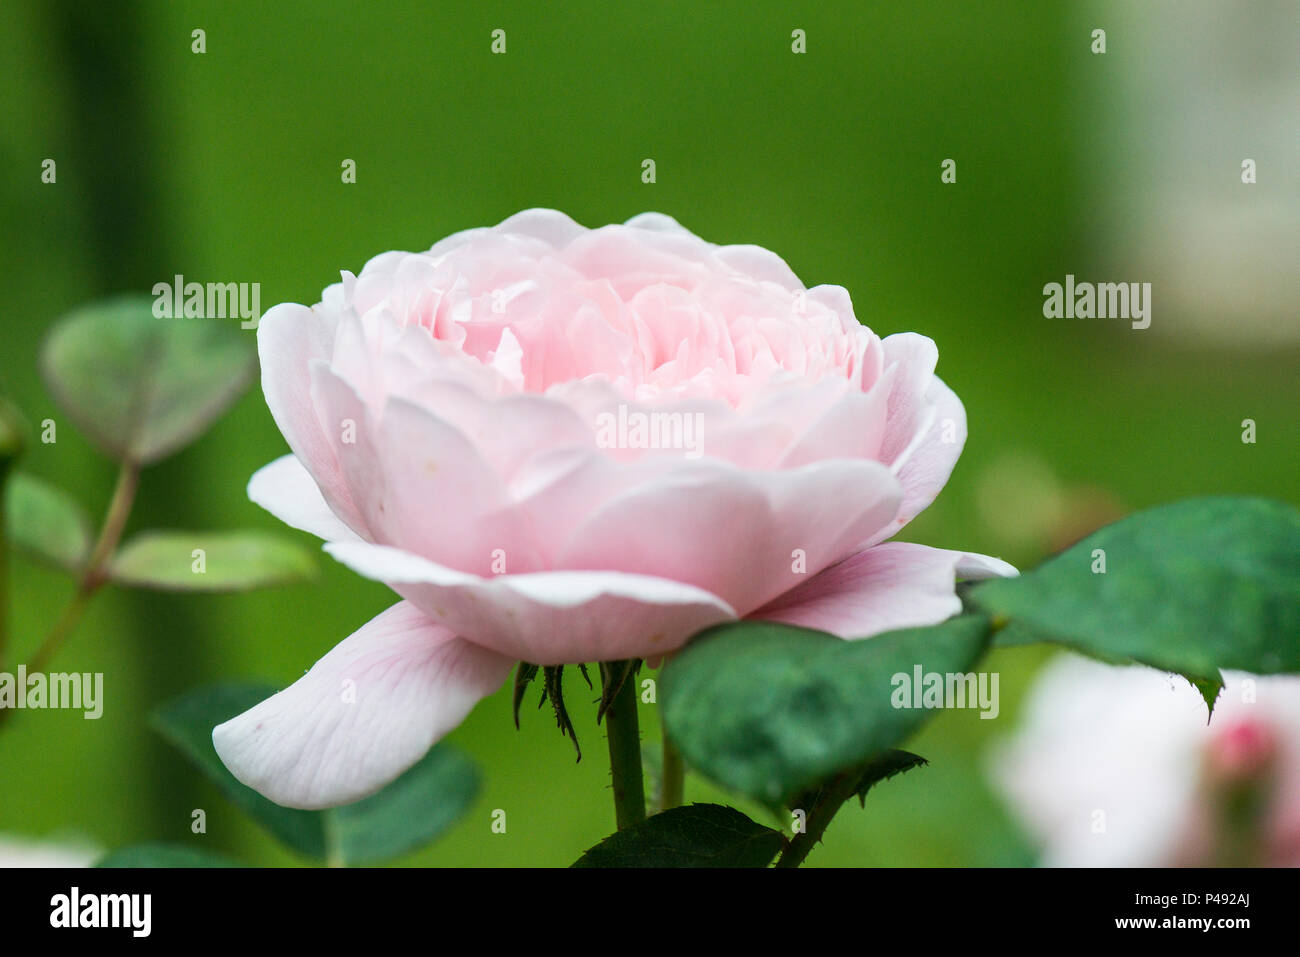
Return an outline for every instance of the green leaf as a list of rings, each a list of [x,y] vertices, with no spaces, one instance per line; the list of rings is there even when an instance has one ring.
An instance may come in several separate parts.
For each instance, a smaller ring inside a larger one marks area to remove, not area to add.
[[[897,749],[890,749],[871,759],[863,769],[857,785],[857,793],[860,803],[864,808],[867,794],[873,786],[895,776],[928,764],[926,759],[908,751]]]
[[[736,809],[714,804],[694,804],[668,810],[650,817],[640,824],[615,833],[587,851],[573,867],[766,867],[786,841],[780,832],[758,824]]]
[[[14,473],[6,483],[4,511],[9,539],[20,549],[33,557],[72,572],[80,571],[92,547],[91,523],[77,502],[60,489],[36,477],[23,473]]]
[[[178,844],[148,843],[119,849],[109,853],[94,865],[98,868],[216,868],[245,867],[244,863],[223,855]]]
[[[423,759],[381,791],[361,801],[323,813],[335,815],[334,825],[342,859],[346,864],[362,864],[388,860],[430,843],[443,833],[470,808],[481,784],[478,769],[469,757],[449,744],[439,743]]]
[[[845,801],[855,793],[864,809],[867,794],[873,786],[896,775],[929,763],[926,759],[905,750],[889,749],[868,760],[862,767],[826,780],[792,798],[788,803],[789,808],[807,811],[819,806],[838,791]],[[851,783],[852,787],[846,791],[840,787],[841,780]]]
[[[323,859],[326,855],[326,840],[322,813],[281,807],[238,781],[226,768],[217,755],[212,743],[212,731],[215,726],[247,710],[279,690],[269,685],[226,683],[196,690],[156,711],[153,721],[155,728],[204,772],[232,802],[286,846],[310,858]]]
[[[151,297],[127,296],[88,305],[59,320],[43,347],[40,364],[49,389],[73,420],[101,449],[118,460],[147,465],[171,454],[201,434],[232,403],[250,382],[256,366],[251,337],[241,333],[237,323],[215,319],[155,318]]]
[[[895,707],[894,675],[913,676],[916,667],[927,673],[964,673],[982,656],[991,627],[984,615],[963,615],[934,626],[897,631],[852,642],[828,634],[774,623],[751,621],[721,625],[703,633],[667,664],[661,673],[660,700],[666,729],[688,763],[720,783],[771,805],[781,804],[837,774],[860,765],[898,743],[932,714],[923,708]]]
[[[998,636],[998,644],[1016,644],[1034,640],[1057,643],[1108,662],[1138,662],[1185,675],[1211,700],[1222,669],[1237,669],[1259,674],[1300,671],[1300,511],[1288,504],[1258,498],[1214,497],[1191,499],[1141,512],[1104,528],[1019,578],[991,580],[972,587],[967,598],[983,610],[1010,620],[1011,626]]]
[[[516,729],[520,730],[520,722],[519,711],[528,686],[536,677],[540,669],[537,665],[522,661],[518,665],[515,673],[512,696],[512,710]]]
[[[110,561],[109,577],[119,584],[166,590],[191,591],[236,591],[296,582],[311,578],[315,574],[316,564],[312,554],[294,542],[270,533],[255,531],[191,531],[146,531],[123,546]]]
[[[190,758],[236,806],[288,847],[309,858],[323,860],[333,854],[346,864],[370,863],[390,859],[433,841],[470,807],[479,789],[479,774],[471,759],[449,744],[439,743],[422,759],[378,793],[353,804],[326,811],[309,811],[281,807],[239,782],[223,765],[212,746],[211,729],[257,704],[280,689],[268,685],[227,683],[194,690],[155,713],[153,724],[162,735]]]
[[[542,666],[543,682],[543,694],[539,706],[549,700],[552,706],[558,728],[563,736],[569,737],[575,748],[577,762],[581,760],[581,746],[571,719],[568,713],[563,694],[563,666]]]

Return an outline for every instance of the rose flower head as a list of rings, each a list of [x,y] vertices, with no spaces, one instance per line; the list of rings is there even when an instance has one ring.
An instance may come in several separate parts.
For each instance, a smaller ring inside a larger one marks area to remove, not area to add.
[[[396,778],[502,683],[517,660],[542,665],[662,657],[708,626],[742,618],[772,619],[858,639],[896,628],[937,623],[960,610],[954,581],[1015,572],[987,557],[888,541],[943,488],[966,440],[965,410],[955,394],[934,375],[938,352],[930,338],[908,332],[881,338],[857,320],[847,290],[830,284],[807,289],[778,255],[756,246],[709,244],[663,214],[646,213],[622,224],[588,230],[555,210],[528,210],[495,226],[456,233],[422,253],[386,252],[325,290],[318,305],[281,304],[261,318],[258,341],[266,401],[292,452],[253,475],[248,495],[287,524],[323,537],[328,553],[361,575],[386,583],[403,599],[338,644],[296,683],[214,730],[215,749],[237,778],[280,804],[314,809],[359,800]]]

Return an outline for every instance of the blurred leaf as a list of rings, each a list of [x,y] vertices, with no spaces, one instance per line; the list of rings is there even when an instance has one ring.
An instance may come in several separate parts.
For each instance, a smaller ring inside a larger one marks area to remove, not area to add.
[[[92,544],[91,524],[80,505],[59,488],[26,473],[13,473],[3,491],[6,497],[4,511],[9,540],[18,548],[36,558],[73,572],[80,570],[88,557]]]
[[[783,835],[777,831],[758,824],[736,809],[716,804],[692,804],[655,814],[636,826],[616,832],[586,852],[573,867],[766,867],[785,843]]]
[[[924,673],[964,673],[982,656],[991,625],[984,615],[963,615],[934,626],[902,630],[854,641],[787,625],[754,621],[720,625],[703,633],[668,663],[661,674],[660,699],[666,729],[688,763],[721,784],[772,805],[784,802],[895,745],[934,713],[927,708],[894,707],[894,676],[901,673],[911,679],[917,667]]]
[[[59,321],[43,346],[40,364],[49,389],[73,420],[101,449],[120,461],[149,464],[170,454],[200,435],[244,391],[255,371],[255,359],[250,337],[242,335],[237,324],[217,319],[155,318],[152,298],[128,295],[84,306]]]
[[[183,752],[210,778],[231,801],[285,845],[309,858],[322,859],[327,855],[323,816],[318,812],[281,807],[235,779],[220,760],[212,744],[212,731],[215,726],[247,710],[278,691],[275,686],[227,683],[198,689],[163,707],[155,713],[153,724],[164,737]]]
[[[1258,674],[1300,671],[1300,511],[1288,504],[1259,498],[1214,497],[1190,499],[1141,512],[1104,528],[1019,578],[991,580],[972,587],[968,598],[978,607],[1011,620],[1011,626],[998,636],[998,644],[1021,644],[1032,640],[1054,642],[1109,662],[1134,661],[1186,675],[1212,702],[1221,669],[1238,669]],[[1093,572],[1104,557],[1105,572]]]
[[[316,564],[312,554],[293,541],[260,531],[217,531],[191,532],[166,530],[144,532],[123,546],[109,563],[109,577],[119,584],[167,590],[194,591],[236,591],[302,581],[315,575]]]
[[[223,855],[178,844],[148,843],[112,851],[94,865],[98,868],[223,868],[248,866],[241,862]]]
[[[342,858],[347,864],[362,864],[388,860],[432,842],[454,824],[472,804],[480,788],[479,772],[472,759],[446,742],[436,745],[423,759],[378,793],[356,803],[322,813],[337,815],[334,824]]]

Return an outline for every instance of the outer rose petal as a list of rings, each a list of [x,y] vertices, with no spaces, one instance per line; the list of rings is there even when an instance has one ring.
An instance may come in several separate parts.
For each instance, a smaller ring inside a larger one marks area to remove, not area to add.
[[[256,472],[250,480],[247,492],[251,500],[291,527],[309,532],[327,541],[355,541],[359,538],[328,506],[314,480],[294,454],[289,454],[276,459]]]
[[[909,521],[932,503],[943,488],[951,474],[967,437],[967,425],[964,407],[953,391],[937,377],[932,377],[927,393],[933,405],[933,415],[930,426],[907,452],[897,473],[904,490],[904,496],[900,511]],[[945,432],[950,430],[952,441],[945,441]]]
[[[214,729],[213,740],[217,753],[236,778],[277,803],[290,807],[316,809],[351,803],[376,792],[420,759],[437,740],[458,725],[479,700],[498,689],[514,662],[455,636],[403,601],[376,617],[321,658],[303,678],[260,704]],[[355,683],[354,701],[343,695],[346,680]]]
[[[995,558],[963,552],[937,549],[914,544],[891,542],[868,548],[811,578],[751,616],[825,631],[847,638],[863,638],[894,629],[936,624],[961,611],[961,603],[954,591],[956,578],[977,579],[1018,574],[1012,566]]]
[[[475,642],[507,657],[547,665],[661,655],[678,647],[699,630],[738,616],[725,601],[699,588],[661,578],[607,571],[590,572],[574,571],[544,572],[481,578],[440,566],[413,554],[385,546],[342,542],[327,545],[325,551],[358,573],[383,582],[457,634],[472,635]]]
[[[775,283],[790,291],[804,290],[804,286],[790,267],[778,254],[759,246],[747,244],[717,247],[716,254],[718,259],[736,271],[746,274],[756,279]]]
[[[495,232],[527,236],[545,241],[555,249],[562,249],[575,239],[589,231],[561,211],[545,208],[531,208],[512,215],[495,227]]]
[[[316,481],[325,498],[350,527],[361,530],[364,526],[343,481],[331,442],[322,428],[312,396],[309,365],[315,360],[327,361],[333,352],[337,321],[328,310],[286,303],[272,308],[259,321],[257,335],[262,387],[269,410],[289,445]]]
[[[962,451],[967,435],[965,410],[957,396],[934,374],[938,349],[930,338],[913,333],[900,333],[882,339],[885,370],[894,365],[897,370],[889,398],[887,425],[880,458],[894,469],[903,488],[903,499],[896,522],[886,537],[895,533],[933,502],[946,483]]]
[[[673,216],[656,212],[644,212],[634,216],[626,221],[625,225],[640,229],[674,234],[695,239],[701,238],[680,224]]]

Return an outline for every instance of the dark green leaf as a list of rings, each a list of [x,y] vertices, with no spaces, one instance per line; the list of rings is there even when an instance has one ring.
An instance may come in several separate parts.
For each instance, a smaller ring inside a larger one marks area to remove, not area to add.
[[[440,743],[423,759],[378,793],[359,802],[323,813],[335,815],[334,825],[343,861],[348,864],[364,864],[388,860],[432,842],[450,827],[472,804],[478,792],[480,781],[478,770],[470,758],[450,744]]]
[[[79,571],[85,563],[92,545],[91,524],[81,507],[63,491],[42,480],[24,473],[14,473],[5,486],[5,517],[9,539],[20,549],[33,557],[73,572]]]
[[[577,760],[581,761],[581,748],[571,719],[568,713],[563,694],[563,665],[559,666],[544,666],[542,670],[544,687],[541,704],[549,700],[552,706],[558,727],[562,735],[570,738],[574,744]]]
[[[127,296],[85,306],[59,321],[43,347],[41,365],[49,389],[82,431],[116,460],[149,464],[175,451],[203,432],[249,384],[256,367],[251,336],[240,332],[239,323],[220,319],[155,318],[150,297]]]
[[[123,585],[181,591],[236,591],[302,581],[315,575],[316,564],[312,555],[295,542],[270,533],[255,531],[145,531],[123,546],[110,562],[109,573],[112,580]]]
[[[309,858],[322,859],[326,856],[326,840],[322,814],[315,812],[281,807],[239,782],[225,767],[217,755],[212,743],[212,731],[214,727],[252,707],[280,689],[272,686],[228,683],[198,689],[167,705],[155,714],[153,723],[163,736],[182,751],[212,780],[231,801],[285,845]]]
[[[1224,681],[1221,674],[1207,678],[1187,678],[1190,682],[1202,696],[1211,715],[1218,698],[1224,687]]]
[[[802,792],[788,802],[789,808],[807,811],[819,807],[829,798],[834,798],[838,792],[840,803],[854,794],[858,796],[861,806],[865,807],[866,795],[874,785],[896,775],[928,763],[923,757],[904,750],[890,749],[872,758],[863,766],[832,778]],[[850,785],[847,789],[842,785],[842,781]]]
[[[517,667],[513,685],[512,708],[516,729],[520,729],[520,722],[519,711],[528,686],[536,677],[539,671],[539,666],[526,662],[520,661]]]
[[[782,833],[758,824],[733,808],[712,804],[694,804],[668,810],[650,817],[640,824],[615,833],[585,853],[573,867],[766,867],[785,843]]]
[[[247,866],[239,861],[216,853],[177,844],[150,843],[126,847],[109,853],[94,865],[98,868],[226,868]]]
[[[704,633],[670,661],[661,673],[660,700],[667,731],[689,764],[724,785],[772,805],[784,803],[804,791],[891,748],[932,715],[926,709],[894,705],[895,675],[905,675],[909,682],[918,667],[924,673],[963,674],[983,653],[991,625],[984,615],[964,615],[934,626],[893,632],[852,642],[825,633],[772,623],[752,621],[721,625]]]
[[[861,805],[865,807],[866,795],[873,786],[897,775],[927,764],[927,759],[908,751],[897,749],[890,749],[870,760],[863,769],[857,785],[857,792]]]
[[[1104,528],[1019,578],[991,580],[974,586],[967,596],[974,604],[1012,623],[998,638],[999,645],[1048,640],[1109,662],[1140,662],[1203,682],[1202,694],[1212,695],[1221,669],[1238,669],[1259,674],[1300,671],[1300,510],[1284,503],[1255,498],[1216,497],[1191,499],[1141,512]]]

